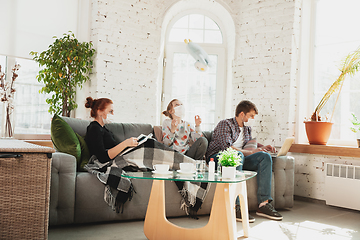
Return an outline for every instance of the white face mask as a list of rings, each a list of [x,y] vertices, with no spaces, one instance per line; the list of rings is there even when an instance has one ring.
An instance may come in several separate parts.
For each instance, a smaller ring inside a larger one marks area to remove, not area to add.
[[[104,124],[108,124],[114,122],[114,115],[112,114],[108,114],[106,119],[105,120],[102,116],[102,119]]]
[[[255,119],[248,119],[248,122],[245,122],[244,125],[247,126],[253,127],[255,124]]]
[[[174,115],[176,115],[178,117],[183,118],[185,114],[185,110],[183,105],[178,106],[174,107]]]

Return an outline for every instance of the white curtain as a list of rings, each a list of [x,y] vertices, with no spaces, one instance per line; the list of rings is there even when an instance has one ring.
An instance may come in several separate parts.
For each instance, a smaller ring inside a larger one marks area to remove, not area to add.
[[[74,33],[79,40],[84,41],[87,39],[80,39],[78,35],[79,31],[82,27],[89,28],[88,13],[90,5],[89,0],[4,0],[0,0],[0,55],[5,55],[26,58],[32,58],[29,54],[30,51],[41,52],[47,49],[50,44],[54,41],[53,36],[61,37],[70,30]],[[84,18],[84,11],[88,18]],[[89,32],[86,29],[86,34]]]

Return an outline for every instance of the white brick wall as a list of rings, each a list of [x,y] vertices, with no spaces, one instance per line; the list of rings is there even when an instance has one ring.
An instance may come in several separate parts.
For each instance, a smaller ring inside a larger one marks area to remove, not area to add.
[[[156,94],[161,87],[157,78],[160,53],[161,25],[165,12],[175,1],[154,1],[124,0],[98,1],[92,0],[91,39],[96,47],[97,51],[89,95],[96,97],[109,97],[115,101],[117,120],[125,122],[144,122],[156,124],[160,100]],[[236,1],[225,0],[218,2],[227,8],[234,19],[236,28],[235,51],[235,59],[233,63],[233,109],[240,100],[247,98],[254,101],[257,105],[260,111],[258,119],[263,119],[258,129],[258,137],[265,142],[280,144],[285,137],[294,133],[289,133],[290,126],[293,122],[293,116],[284,116],[284,109],[289,109],[292,102],[290,94],[292,85],[290,78],[292,52],[292,44],[294,29],[298,29],[295,20],[295,1],[276,0],[268,1],[252,1],[248,0]],[[278,130],[279,124],[282,130]]]
[[[296,72],[291,75],[291,71],[297,71],[292,67],[297,65],[297,51],[296,47],[294,48],[293,41],[299,39],[299,20],[300,16],[299,5],[299,1],[286,1],[282,0],[262,1],[248,1],[244,0],[239,2],[237,8],[239,12],[234,19],[237,30],[237,42],[235,59],[233,65],[233,72],[234,76],[233,85],[233,108],[241,99],[248,99],[254,102],[257,106],[259,110],[259,116],[255,117],[261,121],[255,128],[259,141],[270,144],[280,145],[287,136],[294,134],[293,129],[295,117],[295,111],[288,112],[289,108],[295,110],[296,94]]]
[[[160,86],[157,83],[158,65],[160,50],[161,21],[157,19],[163,15],[165,5],[160,1],[119,1],[115,0],[103,1],[98,1],[92,0],[91,38],[97,51],[93,73],[91,77],[91,85],[89,95],[96,97],[106,97],[111,98],[114,102],[116,120],[122,122],[136,122],[156,124],[156,107],[159,103],[160,96],[156,96],[156,92]]]
[[[235,45],[235,56],[232,66],[233,81],[232,86],[232,110],[242,98],[252,100],[257,106],[259,110],[258,122],[255,127],[256,133],[259,141],[268,144],[280,145],[286,137],[294,135],[294,127],[296,110],[296,85],[301,9],[301,0],[216,0],[228,10],[234,21],[236,30]],[[116,120],[122,122],[134,122],[158,124],[159,115],[161,111],[160,100],[161,85],[157,78],[162,74],[159,67],[161,52],[161,28],[166,11],[178,0],[92,0],[91,29],[91,38],[97,51],[94,70],[86,94],[95,97],[108,97],[114,100]],[[293,154],[296,158],[295,195],[323,199],[324,193],[324,180],[323,167],[325,162],[357,162],[351,158],[330,157],[317,155]],[[215,6],[210,4],[203,7],[210,11]],[[190,5],[192,1],[184,0]]]

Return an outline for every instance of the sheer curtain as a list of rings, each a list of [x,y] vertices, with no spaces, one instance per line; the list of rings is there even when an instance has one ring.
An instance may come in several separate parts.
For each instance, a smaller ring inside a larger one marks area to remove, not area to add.
[[[15,85],[15,112],[14,114],[15,134],[46,134],[50,133],[50,126],[51,116],[48,112],[48,106],[45,100],[48,96],[39,92],[43,85],[37,81],[36,77],[38,73],[39,69],[38,65],[29,54],[32,51],[41,52],[47,49],[50,44],[54,41],[53,37],[62,37],[64,33],[73,32],[80,41],[88,41],[90,36],[89,33],[89,22],[90,0],[7,0],[5,1],[0,1],[0,7],[1,11],[0,18],[1,27],[0,32],[0,63],[3,67],[2,71],[5,72],[7,67],[7,82],[11,78],[10,74],[10,69],[16,62],[21,65]],[[0,117],[4,116],[2,104],[0,104]]]
[[[17,57],[29,58],[29,52],[32,51],[40,52],[47,48],[53,41],[53,36],[61,37],[62,35],[70,30],[76,34],[76,32],[78,25],[78,12],[79,0],[13,0],[9,1],[1,1],[1,9],[0,20],[1,26],[0,51],[0,55],[14,56]]]

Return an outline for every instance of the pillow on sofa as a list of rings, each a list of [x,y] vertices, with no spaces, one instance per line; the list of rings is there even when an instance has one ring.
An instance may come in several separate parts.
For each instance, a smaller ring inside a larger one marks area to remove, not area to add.
[[[76,168],[80,171],[85,171],[83,167],[87,164],[90,157],[90,153],[85,140],[84,137],[80,136],[79,134],[75,133],[77,138],[78,138],[80,144],[81,152],[81,156],[80,161],[77,162],[78,167]]]
[[[55,114],[52,119],[51,128],[51,139],[54,145],[55,149],[56,149],[61,152],[67,153],[74,156],[76,158],[77,162],[79,162],[81,158],[81,149],[79,141],[75,133],[72,129],[69,124],[64,121],[61,117]]]
[[[256,138],[253,138],[247,142],[243,148],[244,149],[250,150],[252,149],[256,149],[257,147],[257,143]]]

